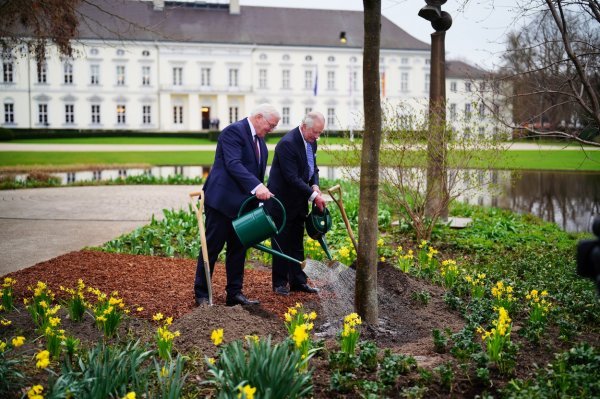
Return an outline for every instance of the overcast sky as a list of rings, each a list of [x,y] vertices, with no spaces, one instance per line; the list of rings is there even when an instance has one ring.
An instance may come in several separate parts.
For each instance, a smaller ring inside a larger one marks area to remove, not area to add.
[[[504,49],[504,38],[509,31],[515,28],[514,23],[514,0],[470,0],[467,7],[463,10],[458,9],[463,0],[450,0],[442,6],[442,10],[449,12],[453,19],[453,25],[446,34],[446,45],[447,59],[458,59],[465,60],[475,65],[489,69],[498,64],[500,54]],[[384,16],[413,36],[425,42],[430,44],[430,35],[433,31],[429,22],[421,18],[417,14],[420,8],[425,5],[425,0],[382,0],[382,12]],[[241,5],[255,5],[279,7],[363,10],[362,0],[240,0]],[[217,2],[227,3],[227,0],[218,0]]]

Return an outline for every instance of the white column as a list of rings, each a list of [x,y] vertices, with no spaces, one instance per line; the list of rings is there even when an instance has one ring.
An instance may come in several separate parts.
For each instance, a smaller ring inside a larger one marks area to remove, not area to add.
[[[225,94],[217,94],[217,101],[215,113],[214,112],[215,117],[219,118],[220,123],[218,128],[221,129],[229,124],[229,109],[228,96]],[[240,118],[242,117],[240,114]]]
[[[193,131],[201,131],[201,113],[198,95],[196,94],[189,94],[188,100],[189,110],[188,109],[189,118],[188,119],[189,123],[186,130]]]

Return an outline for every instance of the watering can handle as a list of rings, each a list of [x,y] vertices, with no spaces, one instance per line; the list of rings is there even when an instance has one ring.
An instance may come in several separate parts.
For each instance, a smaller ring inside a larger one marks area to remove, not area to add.
[[[282,210],[283,218],[281,225],[277,232],[277,235],[281,233],[283,230],[286,224],[286,212],[284,207],[282,203],[274,196],[270,198],[273,199],[278,203]],[[242,204],[238,213],[237,217],[239,218],[243,213],[243,211],[248,203],[256,197],[255,195],[248,197]]]

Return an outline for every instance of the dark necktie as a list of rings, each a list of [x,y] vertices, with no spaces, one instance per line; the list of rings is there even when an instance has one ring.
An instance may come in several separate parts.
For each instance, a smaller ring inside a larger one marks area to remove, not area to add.
[[[255,135],[254,138],[254,144],[257,161],[259,164],[260,162],[260,152],[259,147],[258,136]]]
[[[309,180],[310,180],[314,173],[314,158],[311,144],[307,142],[306,145],[306,150],[307,160],[309,168]]]

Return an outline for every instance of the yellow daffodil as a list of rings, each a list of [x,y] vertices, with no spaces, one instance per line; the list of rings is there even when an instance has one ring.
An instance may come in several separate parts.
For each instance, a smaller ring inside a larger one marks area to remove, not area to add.
[[[28,390],[27,394],[27,398],[30,399],[43,399],[43,395],[42,395],[44,387],[40,385],[34,385]]]
[[[293,339],[295,343],[296,347],[301,347],[303,342],[307,340],[308,339],[307,326],[306,324],[301,324],[297,326],[296,327],[293,333]]]
[[[35,357],[37,361],[36,366],[37,368],[41,368],[42,369],[48,367],[48,366],[50,362],[49,358],[50,354],[48,350],[44,350],[40,352],[39,352]]]
[[[158,321],[162,320],[164,316],[163,315],[163,314],[159,312],[154,315],[153,314],[153,319],[154,321]]]
[[[256,391],[256,388],[250,386],[250,385],[246,385],[244,386],[239,388],[240,392],[238,395],[238,398],[253,399],[254,399],[254,395]]]
[[[218,346],[223,342],[224,332],[222,328],[214,330],[213,330],[211,334],[211,339],[214,345],[217,346]]]
[[[25,341],[25,337],[21,336],[16,336],[18,337],[13,338],[11,342],[14,347],[19,347],[23,345]]]

